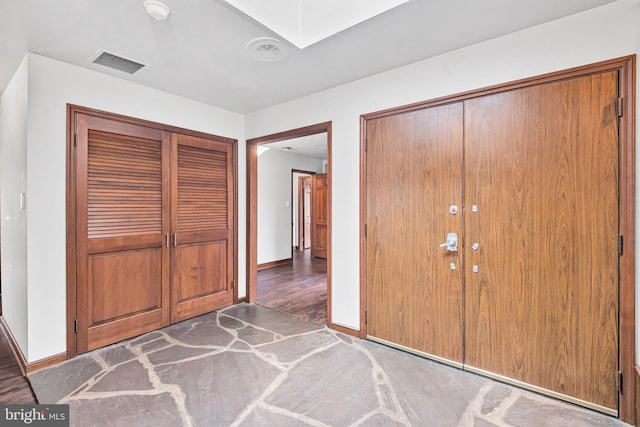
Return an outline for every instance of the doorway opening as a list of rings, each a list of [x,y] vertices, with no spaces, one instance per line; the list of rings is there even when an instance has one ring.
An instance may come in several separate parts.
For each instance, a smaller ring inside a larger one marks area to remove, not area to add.
[[[254,139],[247,141],[248,181],[248,227],[247,300],[315,323],[331,324],[330,289],[331,254],[330,247],[330,178],[331,122],[315,125]]]

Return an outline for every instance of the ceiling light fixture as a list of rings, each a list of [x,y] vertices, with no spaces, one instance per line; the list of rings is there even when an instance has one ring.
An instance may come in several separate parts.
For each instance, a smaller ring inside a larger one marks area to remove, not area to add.
[[[157,0],[144,0],[143,4],[148,14],[155,19],[161,21],[166,19],[170,15],[170,10],[168,6]]]

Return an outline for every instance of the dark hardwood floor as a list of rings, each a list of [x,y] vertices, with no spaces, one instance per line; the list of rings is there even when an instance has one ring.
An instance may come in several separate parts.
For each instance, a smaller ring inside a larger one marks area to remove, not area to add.
[[[314,258],[310,257],[310,249],[302,251],[294,251],[293,263],[264,270],[258,272],[257,304],[315,323],[327,324],[327,263],[325,259]]]
[[[0,403],[7,404],[28,404],[37,403],[29,382],[21,375],[21,371],[16,362],[12,353],[9,342],[4,332],[0,329]]]

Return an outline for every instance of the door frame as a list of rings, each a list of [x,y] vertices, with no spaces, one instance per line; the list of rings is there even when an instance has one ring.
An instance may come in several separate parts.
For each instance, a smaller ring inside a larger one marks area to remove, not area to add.
[[[67,104],[66,176],[66,332],[67,349],[64,360],[69,359],[77,355],[76,329],[77,309],[77,240],[76,229],[77,225],[76,208],[76,179],[76,159],[75,140],[76,118],[78,114],[82,114],[160,130],[173,133],[177,133],[231,144],[234,161],[232,165],[233,169],[233,182],[234,190],[231,201],[234,207],[234,224],[231,237],[234,247],[233,286],[233,304],[238,304],[238,190],[238,144],[237,139],[229,138],[155,122],[122,115],[72,104]]]
[[[332,270],[331,241],[331,214],[332,210],[331,203],[332,122],[330,121],[254,138],[246,140],[247,155],[247,208],[246,212],[247,220],[247,232],[246,237],[247,255],[246,274],[247,280],[246,287],[246,301],[252,303],[257,302],[257,212],[258,180],[257,176],[258,166],[257,146],[265,144],[327,132],[327,156],[328,168],[327,172],[329,189],[328,208],[329,223],[328,230],[327,285],[327,320],[328,326],[335,329],[340,328],[332,324],[331,309],[331,274]]]
[[[624,379],[624,386],[619,394],[619,419],[635,425],[636,380],[635,367],[635,201],[635,194],[636,92],[636,54],[532,77],[425,101],[361,115],[360,122],[360,335],[361,339],[367,337],[366,311],[367,307],[366,215],[367,168],[366,164],[367,138],[366,133],[367,121],[378,118],[493,94],[597,73],[615,71],[619,72],[619,96],[621,100],[622,115],[619,120],[619,232],[624,244],[619,259],[619,354],[618,365]]]

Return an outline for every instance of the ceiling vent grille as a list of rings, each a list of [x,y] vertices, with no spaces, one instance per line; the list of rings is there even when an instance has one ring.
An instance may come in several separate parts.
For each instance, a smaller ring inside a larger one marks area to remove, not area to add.
[[[289,55],[289,49],[287,45],[280,40],[268,37],[262,37],[251,40],[246,47],[248,53],[253,59],[264,62],[276,62],[284,60]]]
[[[97,58],[92,61],[92,63],[104,66],[123,72],[130,74],[133,74],[138,71],[146,65],[109,53],[110,52],[102,51]]]

